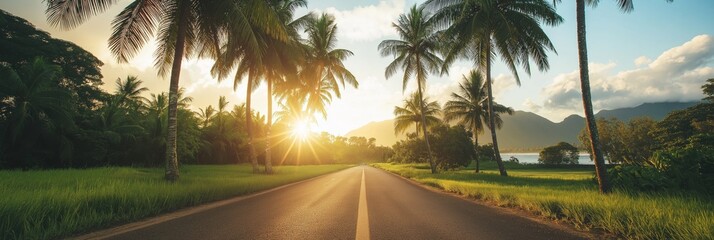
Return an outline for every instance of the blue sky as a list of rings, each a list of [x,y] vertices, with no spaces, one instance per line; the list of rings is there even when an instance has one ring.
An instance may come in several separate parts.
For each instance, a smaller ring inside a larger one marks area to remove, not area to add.
[[[702,97],[699,87],[709,78],[714,78],[714,17],[714,0],[681,0],[667,3],[663,0],[635,0],[635,10],[629,14],[619,11],[614,0],[602,0],[597,7],[587,9],[588,46],[595,110],[635,106],[644,102],[697,100]],[[329,131],[334,134],[342,134],[367,123],[391,118],[393,108],[415,87],[409,87],[402,96],[401,78],[384,79],[384,67],[393,59],[380,57],[376,48],[380,41],[397,37],[390,25],[398,15],[419,1],[396,0],[344,1],[311,0],[307,9],[300,9],[300,15],[314,10],[336,15],[339,31],[338,47],[351,50],[356,54],[345,63],[361,83],[359,89],[345,89],[342,99],[335,99],[328,112],[328,119],[319,121],[313,129]],[[535,71],[530,77],[521,71],[522,85],[517,87],[511,75],[499,61],[493,68],[497,101],[518,110],[532,111],[556,122],[571,114],[582,114],[577,77],[577,54],[575,32],[575,2],[567,0],[557,5],[557,11],[566,21],[557,27],[545,27],[558,52],[549,54],[551,69],[543,73]],[[167,91],[169,80],[158,78],[152,66],[153,44],[147,45],[142,53],[128,64],[117,64],[106,47],[110,31],[110,21],[129,1],[121,1],[106,13],[94,17],[77,29],[65,31],[47,26],[44,14],[44,4],[40,1],[3,0],[0,4],[1,9],[24,18],[56,37],[72,41],[92,52],[105,62],[103,69],[106,90],[112,90],[114,79],[128,75],[138,75],[153,92]],[[226,95],[231,103],[243,103],[245,95],[244,85],[233,93],[231,81],[219,84],[207,72],[212,62],[208,60],[192,60],[184,64],[181,83],[194,98],[194,109],[216,103],[219,95]],[[443,104],[460,79],[460,75],[471,69],[472,63],[459,61],[451,69],[450,76],[431,76],[428,81],[428,95]],[[265,112],[266,97],[264,88],[260,88],[253,97],[257,110]]]

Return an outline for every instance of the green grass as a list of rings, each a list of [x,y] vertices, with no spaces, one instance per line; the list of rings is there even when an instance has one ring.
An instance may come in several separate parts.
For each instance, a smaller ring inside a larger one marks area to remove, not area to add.
[[[492,203],[500,206],[518,208],[552,219],[556,219],[572,223],[579,229],[588,230],[602,230],[620,238],[643,239],[714,239],[714,203],[711,198],[688,193],[643,193],[635,194],[618,191],[608,195],[599,194],[593,179],[594,171],[591,166],[568,168],[549,169],[533,165],[508,164],[507,169],[510,177],[500,177],[494,163],[482,164],[486,170],[479,174],[474,174],[473,169],[445,172],[432,175],[424,165],[412,164],[373,164],[372,165],[409,178],[421,183]]]
[[[182,166],[181,179],[176,183],[167,183],[162,178],[164,169],[134,168],[119,167],[77,170],[54,170],[22,172],[18,171],[0,171],[0,239],[43,239],[65,237],[70,235],[129,222],[186,207],[267,189],[350,167],[346,165],[286,166],[276,167],[276,174],[272,175],[251,174],[252,168],[246,165],[225,165],[221,166]]]

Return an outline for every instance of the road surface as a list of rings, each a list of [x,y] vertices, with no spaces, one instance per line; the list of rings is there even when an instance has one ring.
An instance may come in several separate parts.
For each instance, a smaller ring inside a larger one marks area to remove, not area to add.
[[[500,209],[481,205],[467,200],[427,189],[387,172],[367,166],[358,166],[264,193],[238,200],[234,202],[161,222],[148,224],[126,231],[108,231],[97,237],[107,239],[308,239],[581,239],[584,237],[564,228],[541,223]]]

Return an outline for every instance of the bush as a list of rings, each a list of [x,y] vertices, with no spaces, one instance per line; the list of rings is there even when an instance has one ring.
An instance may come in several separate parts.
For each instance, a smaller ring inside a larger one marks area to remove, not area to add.
[[[677,191],[681,190],[688,191],[694,191],[707,194],[714,194],[714,150],[703,148],[705,149],[686,148],[686,149],[667,151],[657,151],[651,160],[655,166],[641,165],[621,165],[608,170],[608,174],[614,187],[622,189],[638,191],[651,191],[672,190]]]
[[[467,166],[471,161],[475,154],[470,132],[466,131],[462,126],[454,126],[441,125],[431,128],[429,135],[432,153],[438,168],[445,170],[456,169]],[[394,154],[389,159],[390,162],[408,163],[417,162],[424,163],[429,161],[425,142],[423,138],[417,138],[416,135],[409,134],[407,139],[398,142],[393,146]]]
[[[655,153],[652,160],[657,168],[663,171],[668,178],[672,180],[674,185],[683,190],[691,190],[708,193],[714,193],[714,151],[710,148],[688,148],[668,151],[659,151]]]
[[[638,165],[620,165],[610,169],[609,168],[607,173],[612,185],[617,188],[628,190],[641,191],[658,191],[672,188],[674,186],[673,182],[661,171],[653,167],[645,167]]]
[[[476,147],[476,157],[481,161],[495,161],[494,156],[494,152],[493,145],[494,144],[490,143],[489,144],[481,145]]]
[[[578,164],[579,155],[578,154],[578,149],[570,144],[565,142],[561,142],[556,145],[544,148],[540,153],[538,158],[539,163],[548,164]]]

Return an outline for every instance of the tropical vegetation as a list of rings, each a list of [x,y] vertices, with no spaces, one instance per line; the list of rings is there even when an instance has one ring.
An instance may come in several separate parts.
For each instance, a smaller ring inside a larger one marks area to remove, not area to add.
[[[488,91],[482,76],[478,70],[471,70],[468,74],[463,76],[462,81],[459,85],[458,93],[451,93],[451,100],[446,103],[444,107],[444,121],[449,122],[455,122],[463,126],[472,132],[473,145],[478,147],[478,135],[484,131],[484,122],[490,121],[489,114],[488,98],[486,92]],[[511,115],[514,113],[513,109],[494,102],[493,108],[495,127],[502,128],[503,121],[500,115],[505,113]],[[475,172],[479,172],[480,160],[481,156],[475,156],[476,161]]]
[[[426,86],[426,80],[429,73],[437,73],[443,61],[437,54],[439,45],[438,40],[437,27],[431,19],[430,13],[423,8],[415,5],[410,8],[408,13],[399,15],[397,23],[393,23],[393,27],[397,30],[400,40],[385,40],[380,43],[378,47],[382,56],[385,57],[391,56],[395,59],[385,68],[385,77],[389,78],[395,74],[400,69],[404,70],[403,81],[403,91],[407,88],[408,83],[413,76],[417,83],[417,94],[416,99],[420,100],[419,103],[421,122],[426,124],[421,124],[422,131],[427,149],[427,155],[431,167],[432,173],[437,173],[436,164],[432,157],[432,151],[429,140],[427,129],[427,125],[429,121],[426,117],[428,107],[423,93]],[[395,122],[395,129],[399,129],[402,127],[397,127]],[[395,115],[397,111],[395,108]]]
[[[478,66],[485,78],[487,88],[489,116],[489,126],[494,147],[494,157],[499,166],[501,176],[507,176],[507,172],[502,162],[498,146],[492,88],[493,84],[491,72],[495,56],[500,56],[514,76],[517,84],[520,85],[520,79],[517,69],[520,65],[529,75],[531,62],[535,63],[538,69],[542,71],[548,70],[549,66],[547,51],[555,52],[555,48],[541,27],[541,23],[551,26],[559,25],[563,20],[546,0],[517,0],[513,1],[491,0],[427,0],[424,5],[435,10],[433,22],[447,27],[441,34],[443,41],[447,43],[444,50],[445,58],[443,66],[444,70],[458,59],[463,58],[474,61],[474,66]]]

